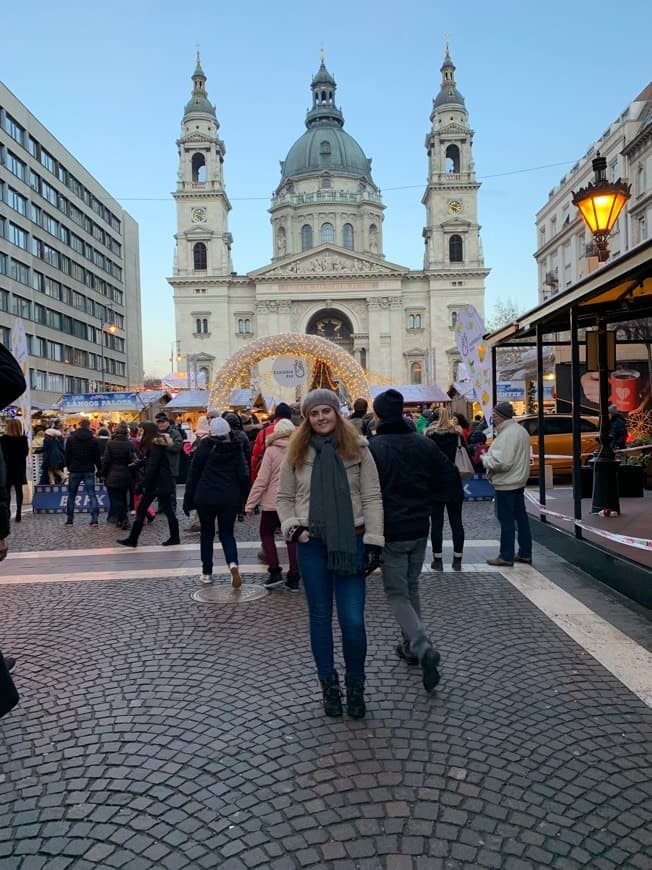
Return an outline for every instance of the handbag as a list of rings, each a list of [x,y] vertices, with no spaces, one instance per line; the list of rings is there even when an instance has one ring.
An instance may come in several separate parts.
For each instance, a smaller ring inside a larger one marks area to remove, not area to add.
[[[2,654],[0,652],[0,718],[10,712],[19,703],[19,695],[16,689],[12,678],[8,670]]]
[[[458,436],[458,442],[455,459],[455,464],[462,480],[470,479],[475,473],[469,456],[460,436]]]

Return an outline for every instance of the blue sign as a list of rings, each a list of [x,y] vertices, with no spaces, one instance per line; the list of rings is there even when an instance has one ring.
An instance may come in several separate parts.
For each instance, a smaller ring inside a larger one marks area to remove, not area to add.
[[[494,499],[495,493],[493,486],[484,475],[474,475],[473,477],[463,481],[464,495],[464,499],[470,501],[489,501]]]
[[[68,501],[68,485],[35,485],[32,501],[32,508],[34,513],[61,513],[66,512]],[[79,487],[75,500],[75,513],[90,513],[90,500],[82,482]],[[100,512],[108,512],[108,495],[104,484],[95,482],[95,492],[98,500]]]
[[[496,386],[497,400],[500,401],[509,401],[513,400],[518,401],[525,401],[525,386],[523,381],[515,381],[513,382],[497,382]]]
[[[61,398],[60,408],[62,412],[103,411],[123,411],[132,410],[136,411],[141,410],[142,406],[136,392],[106,392],[104,393],[74,394],[66,394]]]

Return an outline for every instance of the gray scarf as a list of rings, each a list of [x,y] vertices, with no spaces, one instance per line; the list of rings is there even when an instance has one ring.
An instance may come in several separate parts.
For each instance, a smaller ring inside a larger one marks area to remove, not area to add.
[[[329,437],[312,436],[311,443],[316,452],[311,478],[309,518],[309,535],[322,539],[326,547],[328,558],[328,568],[337,574],[352,575],[360,573],[360,565],[357,556],[357,547],[352,504],[348,479],[345,467],[335,447],[334,440]]]

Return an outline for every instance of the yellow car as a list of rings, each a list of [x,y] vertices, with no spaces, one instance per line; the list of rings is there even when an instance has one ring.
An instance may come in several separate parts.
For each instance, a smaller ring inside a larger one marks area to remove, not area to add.
[[[555,413],[544,415],[544,447],[546,458],[546,465],[552,467],[556,473],[572,475],[573,451],[572,414]],[[581,448],[582,464],[585,464],[587,459],[598,448],[599,421],[597,417],[582,416],[580,420],[581,432]],[[532,462],[531,477],[538,477],[539,469],[538,416],[533,414],[514,417],[516,421],[525,428],[530,436]],[[491,437],[487,438],[487,445],[491,444]]]
[[[573,423],[572,414],[556,414],[544,414],[544,449],[546,457],[546,465],[551,466],[556,472],[570,475],[572,471],[573,456]],[[599,425],[599,418],[595,417],[582,416],[580,420],[582,465],[586,462],[587,458],[593,453],[598,445]],[[538,476],[539,470],[538,415],[521,416],[514,418],[529,432],[533,457],[532,476]]]

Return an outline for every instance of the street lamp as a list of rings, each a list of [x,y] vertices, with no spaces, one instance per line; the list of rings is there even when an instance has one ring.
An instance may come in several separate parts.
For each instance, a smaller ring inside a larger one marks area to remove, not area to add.
[[[114,335],[118,332],[118,328],[117,324],[110,322],[102,322],[100,327],[101,331],[102,366],[102,392],[104,392],[106,388],[106,381],[105,376],[106,372],[105,365],[105,353],[104,332]]]
[[[600,318],[597,325],[597,365],[599,373],[599,397],[600,419],[599,448],[593,467],[592,513],[597,513],[606,509],[619,513],[618,465],[612,445],[609,430],[609,372],[615,361],[609,359],[609,338],[604,320]],[[606,180],[607,160],[598,152],[591,164],[596,178],[584,188],[573,194],[572,202],[578,208],[585,223],[592,232],[597,249],[599,262],[604,262],[609,258],[608,238],[625,204],[630,197],[631,185],[619,179],[613,183]]]
[[[578,208],[585,223],[593,234],[600,262],[604,262],[609,258],[608,238],[622,209],[629,198],[631,185],[619,179],[614,182],[608,182],[606,176],[607,160],[598,152],[591,164],[596,178],[586,186],[573,195],[572,203]]]

